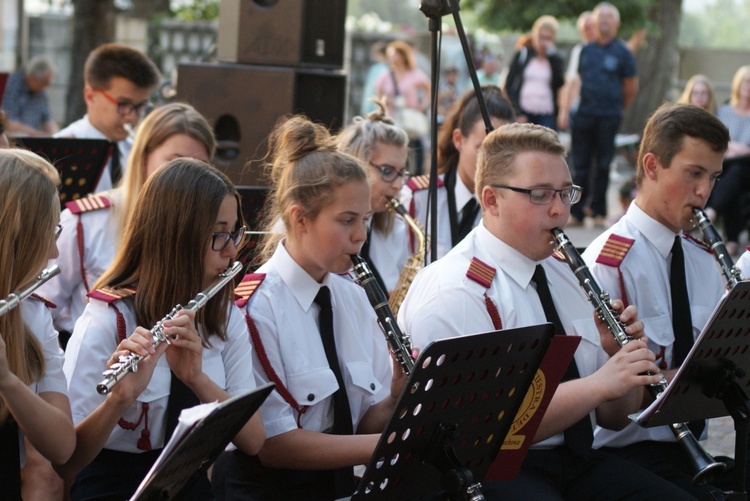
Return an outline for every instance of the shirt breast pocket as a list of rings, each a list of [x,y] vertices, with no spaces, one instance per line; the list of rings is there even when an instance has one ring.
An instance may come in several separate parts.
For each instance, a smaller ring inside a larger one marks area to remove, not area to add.
[[[300,406],[313,406],[323,401],[335,393],[338,388],[336,378],[332,370],[327,367],[323,367],[301,373],[291,375],[287,375],[287,388],[294,399]],[[306,423],[303,428],[316,431],[322,431],[323,427],[323,419],[327,418],[326,413],[318,412],[308,412],[305,416]]]
[[[350,391],[351,393],[358,392],[365,402],[370,402],[373,396],[380,391],[382,385],[375,376],[371,365],[364,362],[351,362],[346,365],[353,387]]]
[[[598,369],[598,356],[601,343],[600,335],[592,316],[591,318],[583,318],[573,321],[575,332],[574,334],[580,336],[582,339],[576,351],[575,359],[578,366],[581,377],[591,374]]]

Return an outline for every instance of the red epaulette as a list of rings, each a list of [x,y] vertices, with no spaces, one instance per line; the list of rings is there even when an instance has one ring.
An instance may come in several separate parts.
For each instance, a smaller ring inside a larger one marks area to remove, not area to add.
[[[87,297],[97,299],[106,302],[107,304],[111,304],[120,299],[134,295],[136,292],[136,288],[132,286],[122,288],[114,289],[106,287],[92,291],[87,294]]]
[[[412,192],[426,189],[429,187],[430,175],[421,175],[419,176],[411,177],[407,184],[407,186]],[[437,185],[439,187],[443,187],[444,183],[442,179],[438,178]]]
[[[489,288],[496,273],[496,269],[483,262],[474,256],[471,261],[469,268],[467,271],[466,276],[470,279],[478,283],[484,287]]]
[[[711,248],[708,244],[703,241],[696,238],[690,234],[688,233],[684,233],[683,231],[683,237],[688,240],[691,241],[699,247],[710,254],[713,254]]]
[[[93,194],[89,196],[71,201],[66,203],[66,207],[74,214],[79,214],[95,210],[111,207],[113,202],[110,198],[102,194]]]
[[[35,293],[34,292],[31,296],[36,299],[42,302],[48,309],[53,309],[58,307],[54,304],[54,303],[43,297]]]
[[[266,274],[262,273],[252,273],[244,276],[241,282],[235,288],[235,302],[238,307],[242,308],[247,305],[252,296],[266,277]]]
[[[496,269],[478,259],[479,258],[473,257],[466,273],[467,278],[481,285],[486,289],[489,289],[496,273]],[[484,294],[485,306],[495,329],[502,330],[502,324],[498,309],[485,290]]]
[[[636,240],[613,234],[611,234],[602,248],[599,255],[595,261],[598,263],[618,268]]]

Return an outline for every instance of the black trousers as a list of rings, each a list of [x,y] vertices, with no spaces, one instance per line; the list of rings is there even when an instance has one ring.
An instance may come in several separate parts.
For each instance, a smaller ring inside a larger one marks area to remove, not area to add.
[[[122,501],[130,498],[146,476],[161,452],[161,449],[138,453],[130,453],[103,449],[92,462],[77,475],[71,490],[71,501],[93,500],[102,501]],[[180,500],[193,500],[197,501],[212,500],[211,488],[207,477],[203,475],[190,486],[180,496]]]
[[[622,500],[643,501],[647,500],[662,501],[689,500],[696,499],[690,493],[627,460],[600,450],[594,450],[586,459],[582,458],[563,445],[549,450],[532,450],[528,452],[518,476],[510,481],[483,483],[482,492],[488,500],[548,501],[574,500],[601,501]]]

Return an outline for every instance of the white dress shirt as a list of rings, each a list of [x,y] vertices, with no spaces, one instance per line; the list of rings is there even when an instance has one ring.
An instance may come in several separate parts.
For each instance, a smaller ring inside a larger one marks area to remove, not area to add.
[[[398,322],[403,331],[411,336],[413,345],[424,348],[432,341],[444,338],[495,331],[485,303],[485,292],[498,309],[503,328],[515,328],[546,323],[546,318],[540,299],[531,281],[537,263],[544,267],[552,297],[566,333],[581,336],[582,340],[574,355],[581,378],[592,374],[609,359],[600,344],[600,336],[594,320],[592,307],[579,287],[577,279],[567,264],[550,257],[538,263],[529,259],[493,235],[481,223],[446,256],[428,266],[417,275],[398,314]],[[496,269],[496,273],[488,289],[465,275],[473,257]],[[563,434],[561,433],[531,447],[546,448],[563,444]]]
[[[101,139],[110,140],[89,121],[88,114],[73,123],[56,133],[53,137],[63,138],[68,137],[84,139]],[[129,137],[125,139],[117,142],[120,157],[119,158],[121,172],[124,174],[127,167],[127,163],[132,146],[132,141]],[[112,189],[111,174],[110,172],[111,158],[105,166],[94,192],[97,193]]]
[[[76,321],[80,318],[87,303],[87,289],[84,283],[81,267],[81,257],[78,244],[79,232],[79,220],[83,230],[83,271],[89,288],[93,287],[96,281],[113,262],[120,236],[120,229],[114,215],[114,208],[111,206],[74,215],[68,208],[62,211],[60,221],[63,229],[57,241],[59,255],[57,259],[50,260],[49,265],[58,264],[61,270],[59,276],[41,286],[38,291],[44,297],[56,305],[52,315],[57,329],[72,332]],[[120,190],[112,190],[107,194],[115,205],[120,201]]]
[[[437,259],[445,256],[452,248],[451,230],[447,190],[445,186],[439,186],[437,192],[437,218],[438,222]],[[409,212],[429,234],[431,227],[431,223],[425,226],[428,210],[427,204],[428,198],[428,188],[412,191],[409,185],[405,185],[401,192],[401,202],[408,208]],[[456,177],[456,182],[454,187],[457,216],[457,222],[463,207],[474,195],[463,182],[458,174]],[[473,226],[477,227],[482,217],[481,208],[477,213]],[[440,174],[440,180],[444,181],[444,174]]]
[[[336,378],[327,361],[318,326],[318,307],[313,303],[321,285],[329,287],[331,294],[335,343],[351,411],[354,431],[369,408],[389,395],[392,368],[384,336],[377,323],[376,315],[369,303],[363,289],[346,278],[328,272],[322,285],[318,283],[293,260],[286,250],[282,240],[271,259],[256,271],[267,275],[245,308],[256,325],[269,361],[283,383],[300,406],[310,406],[299,421],[302,429],[318,432],[328,431],[333,425],[332,395],[338,388]],[[273,392],[260,408],[267,439],[298,428],[296,411],[282,399],[278,392]],[[270,381],[257,359],[258,349],[253,350],[256,379],[260,384]]]
[[[750,278],[750,250],[746,250],[740,257],[737,261],[736,266],[741,270],[743,279],[746,279]]]
[[[633,202],[624,216],[609,229],[592,242],[583,255],[588,266],[603,291],[607,291],[613,299],[622,299],[621,284],[624,283],[628,303],[636,306],[645,327],[645,333],[649,340],[649,348],[657,354],[657,364],[667,369],[673,368],[672,361],[674,340],[670,286],[671,250],[676,234],[644,212]],[[723,278],[710,251],[690,239],[682,238],[687,286],[689,296],[694,338],[697,338],[725,291]],[[600,428],[595,429],[595,448],[606,446],[620,447],[644,440],[674,441],[674,437],[668,427],[643,428],[631,422],[624,430],[617,432]],[[619,267],[622,274],[622,282],[617,268],[595,262],[611,233],[635,240]]]
[[[114,309],[104,301],[91,298],[74,330],[65,352],[64,370],[69,382],[69,392],[74,423],[78,424],[101,404],[106,397],[96,392],[96,385],[103,380],[102,374],[107,362],[118,345],[117,317]],[[216,385],[231,395],[236,395],[256,388],[253,372],[252,348],[246,324],[240,310],[233,304],[230,308],[226,342],[213,335],[209,340],[212,347],[204,347],[202,353],[202,370]],[[148,422],[152,447],[156,449],[164,446],[166,410],[170,391],[171,375],[166,356],[161,356],[148,385],[122,417],[129,422],[137,422],[142,410],[142,403],[149,403]],[[103,448],[124,452],[140,453],[137,443],[144,425],[142,421],[135,430],[127,430],[116,424]],[[137,325],[131,301],[119,300],[115,304],[125,319],[127,336],[133,332]],[[142,326],[148,329],[154,326]]]
[[[391,232],[387,235],[374,228],[370,233],[370,240],[369,257],[383,280],[387,288],[386,294],[395,288],[404,265],[409,255],[409,241],[410,229],[407,224],[401,217],[397,215]]]

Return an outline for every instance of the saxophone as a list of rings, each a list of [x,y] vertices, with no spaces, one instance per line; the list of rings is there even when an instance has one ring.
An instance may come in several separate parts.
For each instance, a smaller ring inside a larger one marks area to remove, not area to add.
[[[391,294],[388,303],[395,317],[417,272],[421,270],[424,266],[424,260],[426,248],[429,244],[422,226],[413,218],[409,214],[405,207],[396,198],[388,197],[388,208],[398,213],[407,222],[418,241],[417,250],[406,261],[403,267],[395,288]]]

